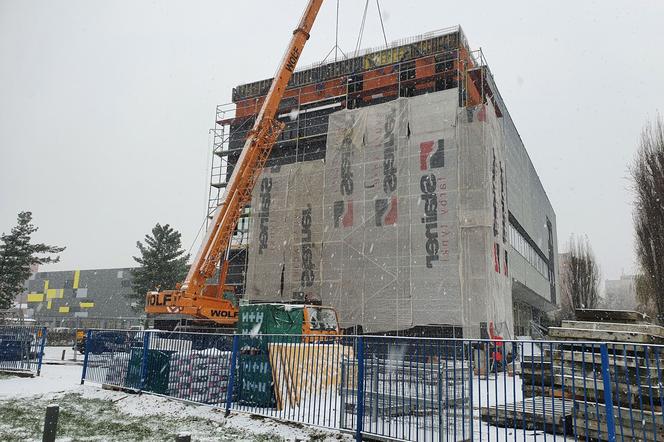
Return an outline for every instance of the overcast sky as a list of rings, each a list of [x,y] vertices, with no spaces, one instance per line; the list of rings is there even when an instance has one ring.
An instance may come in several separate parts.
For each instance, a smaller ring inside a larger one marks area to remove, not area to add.
[[[82,269],[131,266],[136,243],[156,222],[169,223],[182,232],[184,247],[189,248],[205,216],[211,147],[208,131],[213,125],[216,104],[229,102],[233,85],[271,77],[306,1],[211,0],[207,1],[60,1],[0,0],[0,231],[9,231],[19,210],[31,210],[40,229],[35,239],[67,247],[60,262],[44,270]],[[472,48],[482,48],[502,94],[556,212],[560,250],[571,233],[587,234],[597,254],[605,277],[614,278],[634,270],[632,200],[627,171],[644,122],[662,110],[664,99],[664,1],[482,1],[464,2],[380,0],[389,41],[461,24]],[[325,0],[300,65],[321,60],[334,45],[335,0]],[[348,52],[355,47],[364,1],[340,0],[340,46]],[[370,4],[362,46],[369,47],[383,43],[374,0]]]

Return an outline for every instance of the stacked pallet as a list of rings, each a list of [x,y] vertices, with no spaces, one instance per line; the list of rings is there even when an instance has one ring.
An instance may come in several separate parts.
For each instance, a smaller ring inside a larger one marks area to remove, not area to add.
[[[168,395],[176,397],[209,404],[218,404],[226,401],[226,393],[230,364],[230,353],[212,349],[207,349],[202,351],[175,353],[171,356],[168,386]]]
[[[483,407],[481,411],[482,420],[493,426],[512,428],[520,428],[526,430],[537,430],[559,435],[570,436],[574,435],[573,426],[573,417],[574,405],[573,401],[567,399],[538,396],[534,396],[525,400],[509,404]]]
[[[664,440],[662,407],[664,403],[664,350],[652,344],[664,344],[664,328],[646,322],[646,317],[636,312],[595,310],[580,311],[578,321],[563,321],[562,326],[549,328],[550,337],[565,343],[544,344],[542,357],[522,363],[522,388],[525,396],[565,397],[571,399],[574,405],[573,428],[577,437],[609,441],[605,386],[602,374],[602,360],[599,342],[607,344],[609,360],[608,368],[616,434],[627,440]]]

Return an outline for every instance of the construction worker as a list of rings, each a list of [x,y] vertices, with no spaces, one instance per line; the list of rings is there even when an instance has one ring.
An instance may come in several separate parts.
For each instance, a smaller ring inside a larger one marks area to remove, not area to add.
[[[504,338],[495,332],[494,323],[490,321],[489,326],[489,336],[492,342],[491,357],[491,367],[493,372],[497,373],[501,372],[505,370],[505,353]]]

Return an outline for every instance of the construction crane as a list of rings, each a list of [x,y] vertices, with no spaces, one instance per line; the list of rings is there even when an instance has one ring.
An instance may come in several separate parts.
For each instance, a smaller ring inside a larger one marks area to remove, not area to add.
[[[217,209],[205,237],[184,281],[173,290],[153,291],[147,293],[145,311],[150,314],[179,314],[198,319],[208,320],[223,326],[233,326],[237,321],[238,307],[232,296],[228,296],[230,287],[225,284],[228,268],[228,259],[224,259],[220,271],[218,284],[208,284],[208,280],[214,276],[217,265],[230,246],[230,242],[242,212],[251,199],[252,191],[276,140],[283,129],[284,124],[276,119],[277,109],[296,66],[315,20],[322,4],[322,0],[309,0],[298,26],[295,30],[253,126],[250,132],[228,183],[224,201]]]

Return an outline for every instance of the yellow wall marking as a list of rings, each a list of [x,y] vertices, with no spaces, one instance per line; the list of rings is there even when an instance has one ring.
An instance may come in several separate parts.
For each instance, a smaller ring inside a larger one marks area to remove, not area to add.
[[[80,302],[80,308],[90,308],[94,307],[94,302]]]
[[[47,309],[51,309],[52,305],[52,301],[50,299],[47,303]]]
[[[59,307],[59,313],[69,313],[70,309],[70,307],[66,306],[62,307]]]
[[[42,293],[29,293],[27,298],[27,302],[42,302],[44,299],[44,294]]]
[[[49,280],[44,280],[44,292],[47,292],[49,287]]]
[[[53,299],[58,298],[58,294],[59,290],[57,289],[47,289],[46,291],[46,295],[47,299]]]
[[[76,270],[74,275],[73,288],[76,289],[79,287],[80,271],[81,270]]]

